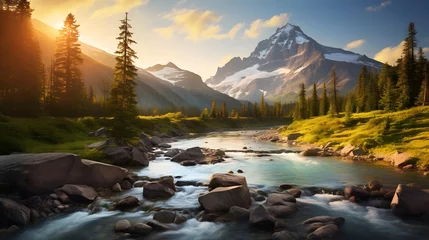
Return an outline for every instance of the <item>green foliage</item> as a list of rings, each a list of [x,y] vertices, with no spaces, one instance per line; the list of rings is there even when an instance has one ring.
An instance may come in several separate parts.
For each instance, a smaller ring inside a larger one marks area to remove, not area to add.
[[[329,112],[331,116],[332,117],[337,116],[339,113],[338,105],[337,88],[337,79],[336,72],[335,68],[334,68],[331,73],[331,84],[330,99]]]
[[[128,14],[126,14],[126,19],[121,20],[120,33],[116,40],[119,40],[118,49],[115,53],[117,55],[114,76],[113,86],[111,90],[110,98],[112,111],[114,115],[114,121],[112,131],[112,135],[118,143],[123,144],[126,140],[135,136],[135,133],[131,127],[131,123],[137,116],[135,87],[136,85],[135,78],[137,75],[137,69],[133,62],[137,57],[136,53],[130,46],[137,43],[132,38],[132,33],[130,32],[131,26],[129,23]]]
[[[207,108],[204,108],[202,112],[200,117],[201,117],[202,120],[206,120],[209,119],[210,115],[209,116],[209,112]]]
[[[217,118],[218,116],[218,111],[217,107],[216,100],[214,100],[213,99],[210,113],[210,117],[213,118]]]
[[[305,86],[302,82],[301,87],[301,89],[299,93],[299,99],[298,103],[299,109],[299,114],[298,119],[305,119],[307,118],[306,103],[306,95]]]
[[[328,112],[329,106],[329,102],[327,94],[327,89],[325,81],[323,84],[323,91],[320,103],[320,115],[326,115]]]

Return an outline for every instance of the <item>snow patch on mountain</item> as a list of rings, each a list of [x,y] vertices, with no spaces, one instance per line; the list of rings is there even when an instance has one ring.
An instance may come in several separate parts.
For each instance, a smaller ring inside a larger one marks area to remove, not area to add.
[[[150,72],[152,74],[160,79],[171,83],[174,85],[181,80],[179,79],[184,77],[184,71],[169,67],[165,67],[158,71]]]

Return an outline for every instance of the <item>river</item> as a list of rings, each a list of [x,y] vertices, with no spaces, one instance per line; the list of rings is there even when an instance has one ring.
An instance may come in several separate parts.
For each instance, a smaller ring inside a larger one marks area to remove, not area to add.
[[[227,158],[226,162],[213,165],[201,165],[185,167],[160,157],[150,163],[149,167],[142,169],[133,169],[138,175],[154,177],[171,175],[184,180],[208,181],[211,174],[232,171],[243,170],[249,186],[269,192],[273,191],[281,184],[289,184],[296,185],[304,190],[318,188],[320,193],[314,195],[306,191],[297,201],[298,213],[285,219],[292,228],[302,221],[311,217],[323,215],[342,216],[346,220],[337,239],[399,239],[428,239],[427,234],[428,224],[411,219],[404,220],[392,215],[390,210],[355,204],[332,193],[333,189],[341,189],[350,184],[364,185],[373,179],[379,180],[385,187],[394,188],[400,183],[416,183],[429,189],[429,181],[420,174],[401,171],[393,168],[332,158],[310,157],[302,157],[295,153],[274,154],[264,157],[257,157],[251,153],[226,153],[232,158]],[[44,240],[117,239],[113,227],[118,220],[126,218],[132,222],[140,222],[152,219],[153,214],[147,211],[129,212],[109,211],[105,209],[92,215],[86,211],[56,216],[27,227],[23,232],[13,238],[17,240]],[[215,223],[199,222],[195,219],[191,219],[180,225],[171,225],[175,230],[151,235],[143,239],[269,239],[272,233],[249,229],[246,222]],[[245,147],[255,150],[293,149],[286,144],[254,141],[252,137],[256,131],[241,131],[217,132],[191,139],[180,140],[171,144],[175,148],[185,148],[197,146],[218,149],[239,150]],[[178,192],[169,200],[152,202],[143,198],[141,188],[134,188],[119,194],[113,199],[131,195],[143,200],[147,208],[155,207],[185,209],[194,209],[199,207],[198,196],[206,191],[206,187],[183,186],[178,188]]]

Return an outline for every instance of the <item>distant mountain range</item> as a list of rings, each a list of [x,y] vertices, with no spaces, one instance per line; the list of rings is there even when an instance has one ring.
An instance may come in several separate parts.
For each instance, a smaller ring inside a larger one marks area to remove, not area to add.
[[[213,99],[217,100],[220,105],[221,101],[226,101],[229,108],[235,107],[239,107],[241,103],[235,99],[227,95],[214,90],[206,85],[202,80],[200,76],[189,71],[181,69],[172,63],[164,65],[158,65],[145,69],[139,69],[138,73],[136,90],[139,107],[144,108],[157,106],[158,108],[183,107],[196,107],[200,109],[206,107],[210,107]],[[101,97],[105,91],[106,85],[110,86],[113,79],[113,70],[115,63],[115,56],[90,45],[81,42],[81,47],[83,54],[84,62],[81,68],[85,84],[88,88],[92,86],[97,96]],[[49,69],[55,50],[55,39],[59,31],[37,20],[33,20],[33,22],[40,45],[42,54],[42,59],[47,69]]]
[[[315,82],[320,91],[324,82],[329,83],[330,79],[330,73],[335,67],[338,78],[338,84],[340,92],[345,93],[351,90],[355,85],[360,71],[363,65],[376,69],[380,69],[382,64],[366,56],[341,49],[324,46],[305,34],[298,26],[288,24],[280,28],[270,37],[260,42],[248,58],[235,57],[222,67],[218,68],[216,74],[205,81],[211,87],[230,96],[241,100],[258,101],[264,92],[268,100],[296,101],[300,85],[303,82],[309,90]]]

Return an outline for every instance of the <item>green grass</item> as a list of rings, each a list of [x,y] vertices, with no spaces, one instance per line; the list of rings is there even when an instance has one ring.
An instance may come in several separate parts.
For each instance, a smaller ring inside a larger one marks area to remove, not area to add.
[[[103,126],[108,128],[111,124],[112,118],[103,118],[97,119],[90,117],[75,119],[47,117],[31,118],[13,118],[0,115],[0,155],[7,154],[14,152],[36,153],[49,152],[67,152],[77,154],[83,158],[100,161],[107,162],[102,152],[95,150],[88,150],[86,146],[97,141],[101,141],[102,138],[87,137],[89,132],[94,131]],[[199,118],[186,118],[179,113],[171,113],[162,116],[152,117],[140,116],[133,122],[132,126],[136,134],[136,138],[131,140],[132,143],[138,143],[138,133],[143,132],[152,135],[159,133],[164,133],[171,134],[177,130],[192,133],[201,133],[226,128],[233,128],[254,127],[276,125],[288,124],[291,119],[255,119],[247,118],[218,120],[214,119],[202,120]]]
[[[292,133],[300,133],[304,134],[297,141],[319,145],[333,142],[337,148],[341,147],[349,143],[360,147],[369,152],[383,154],[390,154],[396,151],[408,152],[420,160],[417,163],[419,167],[429,166],[429,107],[417,107],[403,111],[390,113],[381,111],[376,111],[365,113],[353,114],[351,118],[347,120],[342,114],[339,118],[332,118],[328,116],[324,116],[300,121],[296,121],[283,131],[281,135],[286,135]]]

